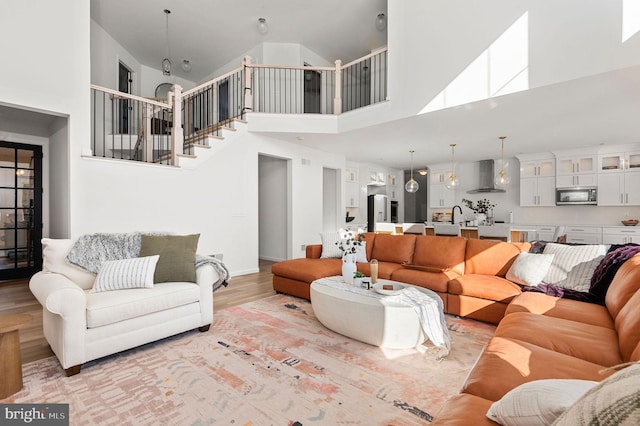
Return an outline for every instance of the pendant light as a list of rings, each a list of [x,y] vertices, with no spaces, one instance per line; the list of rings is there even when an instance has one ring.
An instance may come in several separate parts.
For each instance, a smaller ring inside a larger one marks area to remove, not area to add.
[[[510,181],[510,177],[508,175],[505,170],[504,155],[504,139],[506,139],[506,136],[502,136],[498,138],[501,140],[502,147],[501,150],[501,169],[496,173],[494,182],[497,187],[501,188],[505,188],[509,185]]]
[[[454,148],[457,144],[450,144],[452,153],[451,170],[451,175],[447,179],[445,183],[446,188],[451,189],[455,189],[460,186],[458,185],[460,184],[458,179],[455,174],[454,165]]]
[[[167,76],[171,76],[171,63],[169,59],[169,14],[172,12],[168,9],[163,9],[166,16],[166,55],[162,62],[162,69],[163,75]]]
[[[414,193],[418,191],[419,187],[419,186],[418,182],[413,179],[413,158],[414,150],[410,150],[411,156],[411,169],[410,180],[406,182],[405,186],[405,190],[410,193]]]

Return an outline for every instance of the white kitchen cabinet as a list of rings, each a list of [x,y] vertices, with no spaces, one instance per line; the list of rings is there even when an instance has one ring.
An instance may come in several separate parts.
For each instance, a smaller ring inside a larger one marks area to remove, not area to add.
[[[354,182],[358,183],[359,182],[358,171],[357,169],[345,169],[345,181],[348,182]]]
[[[588,174],[596,172],[596,154],[587,154],[589,155],[584,155],[565,157],[558,157],[556,160],[556,175]]]
[[[640,243],[640,229],[633,227],[602,227],[602,244],[619,244],[636,243]]]
[[[555,186],[556,188],[555,174],[556,170],[555,161],[551,153],[543,153],[539,154],[524,154],[516,156],[520,163],[520,206],[555,206]]]
[[[563,187],[590,186],[597,186],[597,155],[593,153],[582,154],[576,153],[569,155],[560,155],[556,152],[556,187]]]
[[[569,243],[594,244],[602,244],[602,227],[586,226],[578,226],[572,225],[566,227],[565,232],[567,238],[566,242]]]
[[[632,171],[634,172],[611,173],[600,173],[598,179],[598,206],[611,206],[640,205],[640,190],[637,189],[640,187],[640,171]]]
[[[520,183],[520,206],[555,206],[555,198],[556,178],[552,176],[544,177],[521,178]]]
[[[442,184],[430,184],[430,208],[436,208],[453,207],[455,204],[455,190],[451,190],[447,188],[444,183]]]
[[[430,192],[429,196],[430,202],[429,204],[431,208],[449,208],[455,206],[455,190],[448,189],[446,186],[446,181],[451,177],[451,170],[430,170]]]
[[[537,239],[543,241],[552,242],[555,235],[556,230],[556,226],[538,226],[537,228],[536,226]]]
[[[635,169],[636,171],[640,170],[640,151],[634,151],[626,152],[623,151],[619,152],[599,154],[598,158],[598,172],[603,174],[616,173],[620,173],[628,170],[632,171]]]
[[[345,192],[346,198],[346,207],[359,207],[359,199],[360,197],[359,184],[360,183],[356,182],[346,181],[346,188]]]
[[[520,177],[524,178],[546,176],[555,176],[555,161],[552,159],[544,159],[540,160],[533,160],[521,161],[520,166]]]

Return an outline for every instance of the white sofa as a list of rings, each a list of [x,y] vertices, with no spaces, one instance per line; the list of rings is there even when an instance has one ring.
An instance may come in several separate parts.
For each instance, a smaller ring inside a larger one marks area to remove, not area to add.
[[[160,339],[197,328],[201,331],[208,331],[213,318],[213,284],[219,280],[219,273],[210,264],[199,267],[196,272],[196,282],[171,282],[156,284],[151,288],[117,290],[95,293],[90,292],[95,276],[66,262],[65,258],[74,243],[70,240],[49,240],[43,246],[43,271],[36,273],[31,279],[29,285],[31,291],[43,307],[43,323],[44,335],[68,376],[79,373],[83,363]]]

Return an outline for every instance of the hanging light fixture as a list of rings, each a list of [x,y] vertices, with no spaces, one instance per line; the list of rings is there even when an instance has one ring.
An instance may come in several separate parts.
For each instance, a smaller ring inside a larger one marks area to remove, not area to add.
[[[183,59],[181,66],[182,70],[186,72],[190,72],[192,69],[192,67],[189,60],[187,59]]]
[[[501,188],[505,188],[509,185],[510,181],[510,177],[508,175],[505,170],[504,155],[504,139],[506,139],[506,136],[500,136],[499,138],[501,141],[502,146],[501,151],[501,168],[497,174],[496,172],[495,178],[495,182],[494,180],[496,186]]]
[[[169,14],[172,12],[168,9],[163,9],[166,16],[166,55],[162,62],[162,69],[163,75],[167,76],[171,76],[171,63],[169,59]]]
[[[451,189],[456,189],[459,185],[460,184],[458,179],[455,174],[454,165],[454,149],[456,145],[457,144],[450,144],[452,153],[451,168],[451,174],[445,183],[446,188]]]
[[[427,175],[429,171],[428,168],[424,167],[426,168],[420,169],[419,168],[418,172],[421,176],[425,176]]]
[[[268,26],[265,18],[259,18],[258,21],[257,28],[257,32],[258,30],[259,34],[263,35],[267,34],[268,30]]]
[[[410,180],[406,182],[405,186],[405,190],[410,193],[414,193],[418,191],[419,187],[419,186],[418,182],[413,179],[413,158],[414,150],[410,150],[411,156],[411,169]]]

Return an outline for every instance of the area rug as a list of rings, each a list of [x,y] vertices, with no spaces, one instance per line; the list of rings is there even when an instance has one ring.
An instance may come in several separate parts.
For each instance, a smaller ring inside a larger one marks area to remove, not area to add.
[[[215,312],[213,325],[207,333],[189,332],[85,364],[78,376],[66,377],[55,356],[24,365],[24,389],[2,403],[69,403],[71,425],[197,425],[220,424],[251,425],[409,425],[426,424],[448,398],[458,392],[466,375],[495,329],[492,325],[446,316],[452,339],[452,349],[447,358],[438,361],[429,350],[385,350],[344,337],[325,328],[315,319],[310,302],[283,295],[276,296]]]

